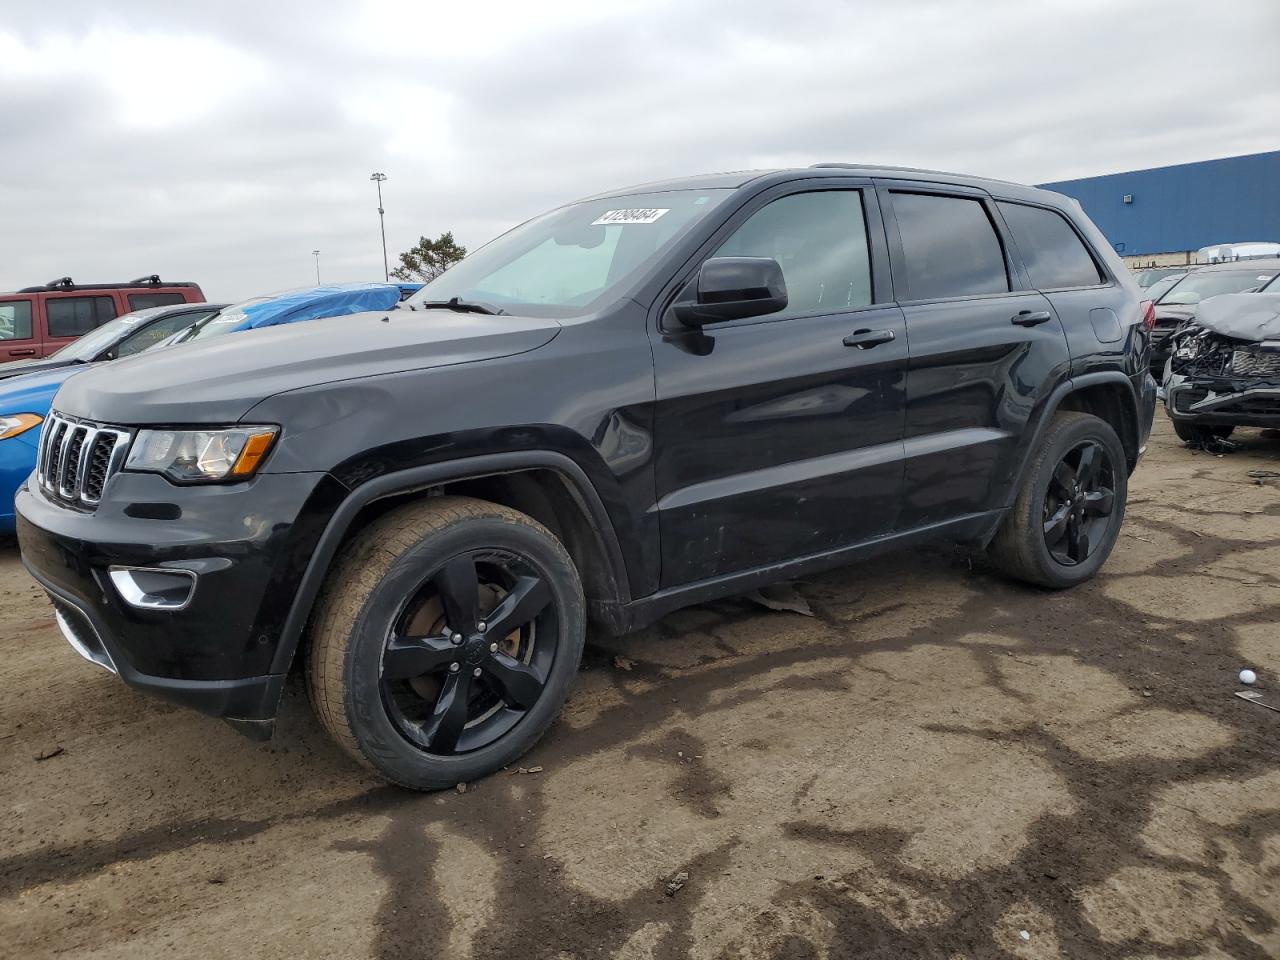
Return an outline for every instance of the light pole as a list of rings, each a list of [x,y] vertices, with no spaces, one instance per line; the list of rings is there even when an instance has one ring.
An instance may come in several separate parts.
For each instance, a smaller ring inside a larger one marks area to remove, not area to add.
[[[389,179],[383,172],[374,172],[369,179],[377,184],[378,205],[384,261],[384,281],[389,281],[389,271],[386,242],[384,209],[381,194],[381,183]]]
[[[317,249],[312,251],[312,253],[315,259],[316,279],[317,286],[321,286],[320,271],[320,250]]]

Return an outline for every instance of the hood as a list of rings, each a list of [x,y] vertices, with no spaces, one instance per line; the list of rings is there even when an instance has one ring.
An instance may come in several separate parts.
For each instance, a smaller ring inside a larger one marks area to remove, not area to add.
[[[86,367],[77,364],[46,371],[34,372],[0,381],[0,416],[25,412],[45,415],[55,394],[65,381],[84,371]]]
[[[1155,304],[1154,308],[1158,321],[1167,319],[1178,321],[1189,319],[1195,316],[1198,305],[1190,304],[1175,304],[1171,305]]]
[[[0,365],[0,381],[41,371],[59,369],[71,365],[77,365],[77,361],[60,358],[49,358],[21,361]]]
[[[151,351],[90,369],[69,382],[53,404],[62,413],[118,424],[234,423],[261,400],[282,392],[334,382],[491,359],[529,351],[549,342],[561,329],[555,320],[456,313],[445,310],[414,311],[398,309],[265,328]]]
[[[1280,341],[1280,293],[1244,293],[1222,295],[1207,299],[1199,304],[1196,316],[1197,325],[1225,337],[1256,342],[1267,340]]]

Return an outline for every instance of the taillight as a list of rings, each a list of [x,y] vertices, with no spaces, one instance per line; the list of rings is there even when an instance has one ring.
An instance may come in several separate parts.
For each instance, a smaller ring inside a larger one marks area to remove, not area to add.
[[[1156,324],[1156,313],[1153,301],[1148,300],[1140,302],[1140,310],[1142,313],[1142,325],[1144,330],[1148,332],[1152,331]]]

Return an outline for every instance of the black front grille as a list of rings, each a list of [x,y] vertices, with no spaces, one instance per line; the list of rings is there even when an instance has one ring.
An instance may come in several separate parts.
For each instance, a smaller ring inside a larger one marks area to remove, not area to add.
[[[1264,352],[1254,349],[1237,349],[1233,351],[1231,365],[1233,374],[1237,376],[1280,377],[1280,353],[1270,352]]]
[[[107,481],[122,468],[131,437],[128,431],[85,421],[74,420],[57,413],[50,413],[42,431],[37,463],[37,479],[41,488],[49,498],[80,507],[94,507],[100,500]]]
[[[95,501],[100,500],[111,466],[112,455],[114,451],[114,441],[112,437],[100,434],[96,439],[89,456],[83,491],[85,498]]]
[[[74,490],[79,473],[80,456],[88,435],[88,428],[80,426],[72,426],[70,430],[70,436],[57,474],[59,490],[69,493]]]
[[[1207,391],[1201,390],[1181,390],[1174,393],[1174,406],[1176,411],[1181,412],[1188,412],[1192,405],[1199,402],[1207,397]]]
[[[66,432],[70,425],[65,421],[54,421],[52,419],[44,425],[41,449],[48,451],[42,471],[51,478],[57,476],[61,458],[62,442]]]
[[[1233,413],[1237,412],[1248,415],[1269,416],[1280,416],[1280,397],[1263,395],[1244,398],[1224,412]]]

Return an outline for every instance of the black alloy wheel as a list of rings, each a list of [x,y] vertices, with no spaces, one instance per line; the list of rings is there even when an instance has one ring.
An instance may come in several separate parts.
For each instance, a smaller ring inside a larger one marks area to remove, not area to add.
[[[1044,429],[1019,482],[1018,492],[989,545],[988,554],[997,566],[1012,577],[1049,589],[1065,589],[1081,584],[1094,576],[1106,561],[1117,540],[1125,514],[1129,463],[1126,451],[1114,428],[1105,419],[1080,411],[1058,411]]]
[[[348,544],[330,572],[314,613],[306,664],[309,697],[321,723],[344,751],[389,781],[416,789],[438,789],[492,774],[525,754],[553,725],[577,673],[586,636],[586,607],[579,573],[563,542],[530,516],[502,505],[462,496],[438,496],[392,509],[361,530]]]
[[[1076,445],[1063,456],[1053,471],[1043,505],[1043,532],[1045,544],[1054,560],[1066,567],[1086,562],[1104,540],[1111,521],[1115,501],[1114,484],[1115,468],[1105,447],[1095,440],[1090,439]]]
[[[541,698],[556,654],[553,643],[539,643],[539,634],[553,635],[557,627],[550,589],[538,571],[518,554],[500,550],[474,550],[454,556],[435,570],[411,594],[386,637],[381,670],[381,691],[384,705],[401,735],[424,752],[444,756],[463,754],[494,743],[514,727]]]

